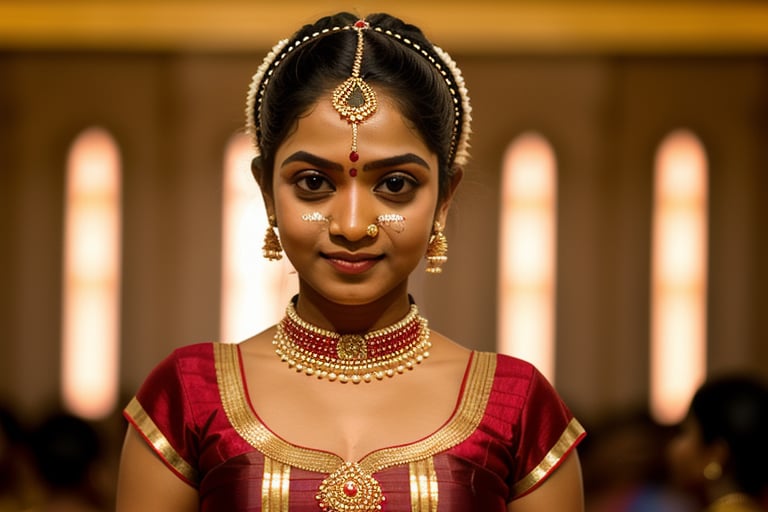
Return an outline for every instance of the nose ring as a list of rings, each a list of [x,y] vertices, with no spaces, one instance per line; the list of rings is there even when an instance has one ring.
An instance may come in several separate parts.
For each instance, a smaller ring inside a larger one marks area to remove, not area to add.
[[[404,223],[406,218],[401,215],[389,213],[387,214],[383,214],[378,216],[375,223],[369,224],[366,229],[366,233],[369,237],[373,238],[377,237],[379,230],[379,226],[387,225],[394,231],[397,233],[401,233],[405,227]]]

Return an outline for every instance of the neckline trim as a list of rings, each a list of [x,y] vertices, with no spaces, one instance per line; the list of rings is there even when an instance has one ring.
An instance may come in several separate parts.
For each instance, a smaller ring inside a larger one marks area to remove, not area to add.
[[[286,441],[268,429],[254,413],[247,398],[238,345],[215,343],[213,347],[217,381],[222,405],[230,424],[243,439],[267,457],[300,469],[322,473],[331,473],[346,461],[340,456],[331,452],[299,446]],[[421,460],[453,447],[465,440],[476,430],[483,418],[490,394],[496,367],[496,358],[494,353],[472,351],[464,386],[455,411],[446,423],[436,431],[422,439],[408,444],[381,448],[370,452],[356,463],[370,474],[384,469]]]

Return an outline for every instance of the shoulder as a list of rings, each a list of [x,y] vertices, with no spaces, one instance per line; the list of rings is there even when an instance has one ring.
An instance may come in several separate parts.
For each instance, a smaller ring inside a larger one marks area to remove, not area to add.
[[[153,372],[161,371],[179,373],[185,373],[198,369],[202,366],[210,366],[214,364],[215,352],[216,347],[224,344],[213,342],[208,342],[182,346],[173,350],[162,360],[157,365]]]
[[[125,410],[127,418],[138,425],[143,425],[145,418],[150,427],[142,426],[142,431],[146,428],[156,429],[164,433],[166,437],[176,440],[184,438],[182,432],[178,428],[185,428],[204,422],[220,402],[217,370],[216,349],[224,344],[216,343],[201,343],[181,347],[174,350],[155,366],[144,381]],[[236,346],[229,346],[228,350],[236,350]]]
[[[488,352],[476,352],[474,358],[485,358],[493,361],[495,367],[494,376],[495,388],[513,388],[519,390],[525,390],[531,387],[531,385],[541,380],[547,381],[533,364],[521,359],[511,356],[503,354]]]
[[[531,376],[538,373],[538,371],[534,365],[522,359],[516,357],[498,353],[492,353],[496,359],[498,368],[506,373],[513,373],[517,375],[530,377]]]
[[[216,366],[215,353],[216,347],[223,344],[209,342],[189,345],[175,349],[157,364],[150,372],[138,391],[137,396],[142,403],[148,402],[160,396],[175,396],[180,399],[188,396],[187,390],[215,386],[216,382]]]
[[[531,363],[515,357],[502,354],[486,352],[475,352],[474,358],[490,360],[494,364],[492,389],[488,406],[491,410],[495,409],[507,411],[503,415],[514,421],[522,421],[528,417],[542,414],[559,416],[567,423],[572,416],[554,387],[540,371]]]
[[[495,359],[496,367],[494,373],[493,389],[488,402],[486,414],[491,419],[486,423],[497,429],[515,463],[508,479],[511,491],[509,499],[514,499],[530,492],[548,477],[584,436],[584,430],[574,417],[553,386],[532,363],[505,354],[487,353],[476,353],[476,357]]]
[[[223,344],[216,342],[205,342],[182,346],[173,350],[169,355],[168,358],[179,361],[182,360],[211,359],[214,352],[214,347]]]

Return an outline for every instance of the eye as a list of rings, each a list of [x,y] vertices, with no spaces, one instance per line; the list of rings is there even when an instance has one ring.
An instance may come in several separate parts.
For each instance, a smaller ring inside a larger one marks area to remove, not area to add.
[[[323,194],[333,192],[335,188],[325,175],[316,171],[307,171],[301,173],[294,178],[294,182],[300,194]]]
[[[374,190],[378,193],[383,195],[388,196],[394,200],[403,201],[409,199],[413,194],[418,186],[418,182],[410,176],[402,173],[389,174],[377,184]]]

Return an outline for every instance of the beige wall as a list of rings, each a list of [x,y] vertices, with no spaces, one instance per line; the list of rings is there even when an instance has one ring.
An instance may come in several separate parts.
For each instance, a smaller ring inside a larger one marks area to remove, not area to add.
[[[435,278],[417,277],[416,288],[432,326],[473,348],[493,349],[495,334],[496,236],[500,161],[507,146],[519,133],[535,128],[550,139],[559,164],[557,386],[575,410],[589,417],[645,401],[648,383],[648,287],[651,185],[654,148],[666,132],[684,125],[696,131],[706,145],[711,165],[711,192],[709,350],[711,370],[752,366],[768,374],[768,294],[765,290],[768,236],[762,222],[768,218],[768,125],[768,58],[757,55],[718,57],[544,55],[486,56],[457,54],[474,100],[473,157],[448,227],[451,250],[445,273]],[[221,155],[229,136],[242,127],[242,103],[248,82],[261,57],[243,53],[89,52],[25,51],[0,53],[0,333],[0,395],[30,414],[58,399],[63,171],[68,144],[85,127],[96,123],[110,130],[120,143],[124,167],[124,270],[121,384],[127,394],[133,391],[156,361],[177,345],[215,339],[218,333]]]

